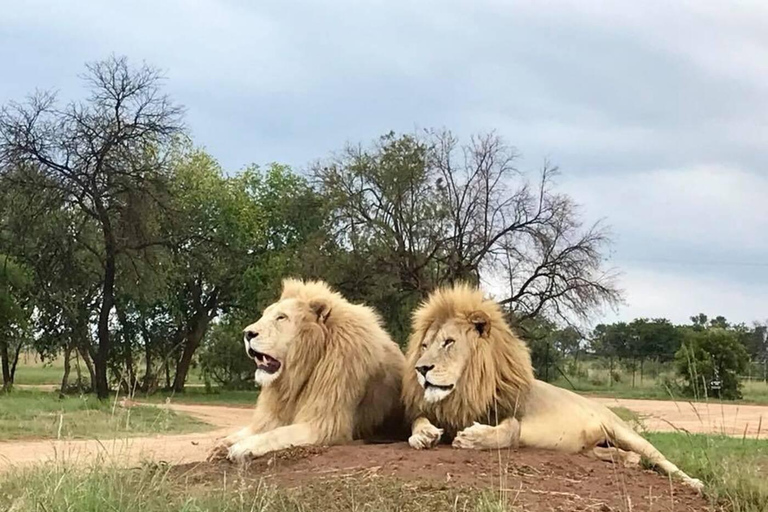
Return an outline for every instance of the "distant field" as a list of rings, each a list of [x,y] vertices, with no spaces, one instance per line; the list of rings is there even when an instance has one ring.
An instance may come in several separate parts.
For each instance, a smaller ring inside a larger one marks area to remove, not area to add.
[[[616,378],[609,378],[609,370],[597,361],[586,361],[578,364],[578,371],[568,373],[564,376],[560,373],[552,384],[581,393],[620,398],[653,399],[666,400],[691,400],[691,397],[685,397],[676,392],[674,388],[666,385],[669,380],[674,381],[675,376],[669,365],[649,364],[650,370],[642,379],[637,371],[634,380],[631,372],[618,366],[614,370]],[[768,404],[768,382],[744,379],[743,384],[743,399],[736,402],[760,404]],[[564,363],[561,367],[568,369],[571,365]]]
[[[690,400],[690,398],[680,396],[664,385],[665,378],[674,378],[673,373],[665,366],[649,365],[651,370],[656,370],[641,379],[638,372],[633,382],[631,372],[618,367],[615,371],[619,377],[619,381],[611,381],[608,376],[609,371],[593,361],[584,361],[579,368],[581,376],[566,373],[567,379],[560,375],[552,384],[581,393],[621,398]],[[199,369],[191,369],[188,381],[188,387],[184,394],[174,394],[167,392],[159,392],[153,396],[141,398],[153,402],[160,402],[170,397],[172,401],[180,403],[221,404],[254,404],[258,390],[237,391],[221,390],[215,387],[207,391],[202,387],[203,383]],[[40,362],[33,353],[22,355],[17,371],[16,384],[23,385],[60,385],[63,372],[63,362],[61,358],[45,363]],[[743,390],[744,397],[740,402],[768,405],[768,384],[762,381],[752,380],[745,380]],[[76,375],[73,368],[70,379],[74,381]]]
[[[36,391],[16,390],[8,395],[0,395],[0,440],[25,439],[48,439],[65,438],[69,439],[119,437],[156,433],[176,433],[202,431],[210,428],[207,424],[186,415],[163,409],[149,406],[125,409],[111,402],[101,402],[92,396],[79,397],[75,396],[60,399],[56,393]]]
[[[172,403],[210,405],[251,406],[255,405],[258,395],[258,390],[255,386],[253,390],[225,390],[214,387],[209,390],[203,387],[188,387],[185,392],[180,394],[167,391],[159,391],[151,395],[137,394],[134,398],[139,401],[153,403],[164,403],[167,399]]]
[[[42,362],[36,354],[28,352],[21,355],[16,374],[15,383],[21,385],[60,385],[64,371],[63,357],[58,357],[52,361]],[[202,385],[203,381],[198,368],[191,368],[187,382],[192,385]],[[76,378],[76,370],[73,362],[71,368],[70,381],[74,382]],[[87,377],[88,373],[85,367],[81,365],[81,372]]]

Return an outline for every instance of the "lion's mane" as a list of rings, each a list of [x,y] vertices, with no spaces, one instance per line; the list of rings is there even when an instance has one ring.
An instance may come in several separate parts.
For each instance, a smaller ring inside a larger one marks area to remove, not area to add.
[[[295,279],[284,279],[281,299],[295,298],[310,305],[311,315],[303,321],[298,338],[292,344],[286,359],[286,371],[264,390],[260,399],[267,400],[267,406],[284,424],[307,422],[319,427],[322,440],[332,443],[367,437],[380,430],[385,423],[401,417],[400,390],[404,358],[398,347],[384,330],[380,316],[372,309],[364,305],[352,304],[322,281],[303,281]]]
[[[511,330],[504,319],[503,312],[496,302],[484,298],[482,292],[467,285],[458,285],[450,288],[442,288],[433,293],[413,314],[412,333],[409,339],[403,383],[403,400],[409,421],[413,421],[416,417],[425,416],[432,422],[445,426],[446,433],[452,435],[476,421],[493,425],[507,417],[519,417],[523,410],[528,392],[534,380],[530,354],[528,348]],[[418,382],[414,368],[419,356],[419,348],[428,330],[451,319],[470,324],[468,317],[479,310],[490,318],[488,336],[463,342],[471,343],[471,355],[464,371],[453,392],[441,402],[429,403],[424,400],[424,391]]]

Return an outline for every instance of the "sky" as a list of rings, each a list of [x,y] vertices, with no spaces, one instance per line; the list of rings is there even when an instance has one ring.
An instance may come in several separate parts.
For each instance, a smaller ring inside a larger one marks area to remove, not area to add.
[[[230,170],[274,161],[291,164],[298,171],[350,143],[367,142],[386,132],[446,127],[461,136],[494,130],[519,150],[519,167],[534,174],[546,160],[560,167],[559,187],[580,203],[585,221],[604,220],[613,234],[609,265],[618,269],[626,301],[617,312],[607,312],[604,321],[661,316],[680,323],[699,312],[743,322],[768,319],[768,29],[768,3],[761,1],[572,1],[450,0],[324,1],[136,0],[125,2],[97,0],[4,2],[0,14],[0,103],[21,99],[36,89],[56,89],[63,100],[81,98],[83,64],[115,54],[159,67],[167,75],[166,91],[187,108],[186,122],[195,140]]]

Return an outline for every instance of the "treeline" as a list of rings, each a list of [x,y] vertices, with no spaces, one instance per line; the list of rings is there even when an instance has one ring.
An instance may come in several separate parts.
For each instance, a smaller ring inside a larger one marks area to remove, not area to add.
[[[632,373],[633,384],[636,377],[643,379],[645,363],[671,363],[680,379],[680,391],[689,396],[733,399],[741,397],[741,377],[755,369],[753,377],[768,382],[768,323],[733,324],[721,315],[710,319],[704,313],[690,317],[690,324],[676,325],[666,319],[637,319],[631,322],[597,325],[591,333],[582,336],[576,329],[553,330],[538,339],[530,341],[540,378],[567,378],[568,369],[564,367],[565,361],[576,362],[586,357],[599,357],[607,362],[610,378],[615,378],[619,367]]]
[[[278,292],[280,280],[289,275],[325,279],[354,301],[365,301],[383,313],[389,331],[401,342],[405,340],[413,307],[436,286],[460,280],[478,283],[481,277],[505,284],[501,300],[513,323],[525,334],[539,332],[542,325],[576,323],[602,307],[616,304],[620,296],[603,256],[609,242],[602,225],[584,225],[573,200],[556,189],[556,169],[546,167],[533,177],[516,168],[516,150],[491,131],[461,142],[448,131],[432,130],[410,135],[386,134],[370,145],[350,145],[299,173],[281,164],[227,171],[191,141],[184,127],[184,109],[163,92],[163,77],[151,66],[132,66],[125,58],[114,57],[85,66],[83,99],[63,103],[52,93],[36,92],[24,101],[5,105],[0,114],[0,350],[4,389],[11,389],[20,352],[31,348],[47,359],[63,355],[62,393],[73,387],[107,397],[114,387],[150,392],[163,387],[181,392],[204,344],[203,369],[212,380],[233,380],[234,360],[241,361],[240,332]]]

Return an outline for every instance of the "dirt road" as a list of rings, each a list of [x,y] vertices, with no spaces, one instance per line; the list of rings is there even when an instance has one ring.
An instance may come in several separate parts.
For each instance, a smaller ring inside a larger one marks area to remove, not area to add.
[[[133,465],[145,460],[163,461],[172,464],[196,462],[204,460],[209,449],[217,439],[231,432],[247,423],[252,413],[250,409],[216,406],[171,404],[171,408],[175,411],[191,415],[212,425],[214,429],[210,432],[165,436],[161,435],[104,440],[60,440],[0,442],[0,470],[7,466],[50,460],[62,460],[87,462],[99,459]],[[632,400],[605,398],[594,398],[609,407],[625,407],[639,414],[646,428],[653,431],[672,431],[681,430],[696,433],[724,433],[728,435],[766,438],[768,431],[768,407],[750,405],[710,404],[646,400]]]
[[[214,445],[215,441],[247,423],[252,413],[249,409],[226,407],[195,405],[170,405],[174,411],[188,414],[209,423],[214,427],[212,431],[201,433],[93,440],[47,440],[0,442],[0,471],[5,467],[45,461],[74,461],[87,463],[99,460],[118,463],[122,465],[135,465],[144,460],[162,461],[171,464],[194,462],[204,460],[209,449]]]
[[[768,438],[768,407],[755,405],[707,403],[696,403],[680,401],[669,401],[605,398],[592,398],[609,407],[624,407],[640,415],[645,428],[651,431],[685,431],[693,433],[723,434],[731,436],[758,438],[764,439]]]

